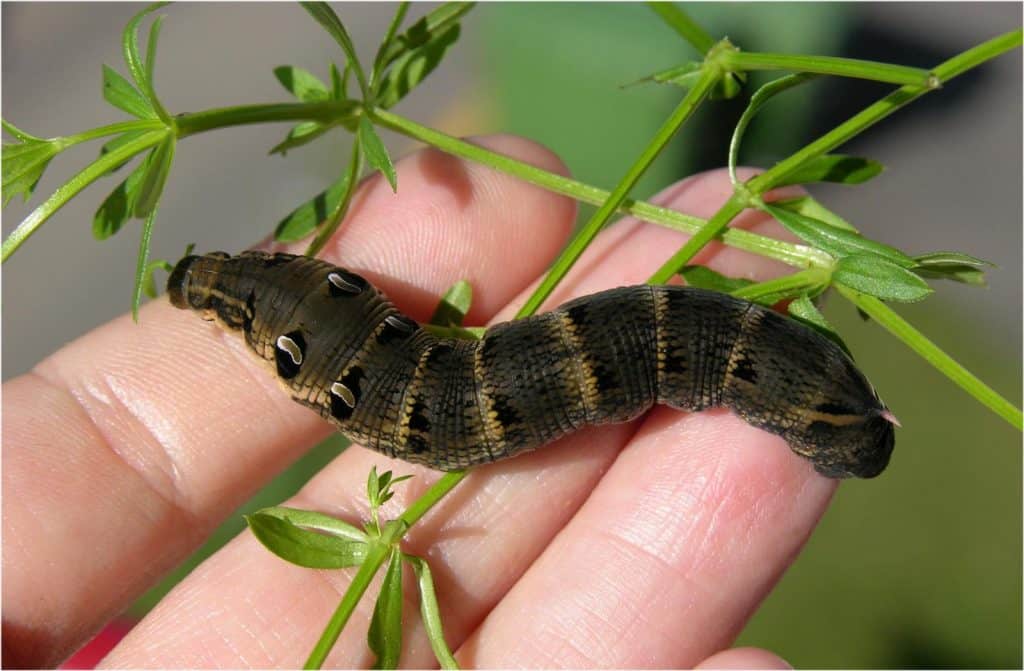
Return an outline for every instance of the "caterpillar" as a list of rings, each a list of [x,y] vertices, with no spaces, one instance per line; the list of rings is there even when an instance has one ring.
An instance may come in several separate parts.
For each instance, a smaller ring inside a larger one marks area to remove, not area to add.
[[[572,300],[550,312],[491,326],[478,341],[438,337],[399,311],[382,293],[361,276],[312,257],[249,251],[233,257],[221,251],[181,259],[168,278],[168,296],[175,307],[199,311],[228,330],[240,332],[251,349],[271,366],[296,402],[313,409],[351,439],[387,455],[442,470],[460,469],[532,450],[587,425],[630,421],[657,404],[693,411],[724,405],[754,426],[778,435],[821,473],[832,478],[877,476],[887,465],[894,445],[894,418],[846,353],[827,337],[770,309],[716,292],[687,287],[646,285],[617,288]]]

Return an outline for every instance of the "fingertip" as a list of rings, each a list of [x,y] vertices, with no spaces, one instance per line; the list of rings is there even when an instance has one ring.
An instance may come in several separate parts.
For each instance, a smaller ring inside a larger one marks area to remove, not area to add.
[[[754,647],[741,647],[721,651],[709,657],[697,665],[696,669],[793,669],[791,665],[782,658],[767,650]]]

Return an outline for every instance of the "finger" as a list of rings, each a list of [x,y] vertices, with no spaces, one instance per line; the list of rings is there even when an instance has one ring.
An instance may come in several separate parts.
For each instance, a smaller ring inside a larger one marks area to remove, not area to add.
[[[507,591],[580,506],[636,427],[628,424],[587,429],[538,452],[477,470],[408,536],[407,550],[427,555],[435,576],[442,605],[447,640],[454,646],[464,639]],[[264,665],[298,665],[311,648],[351,576],[351,572],[313,572],[284,564],[259,547],[249,534],[244,534],[192,575],[143,622],[108,661],[116,665],[205,664],[214,656],[223,663],[236,658],[241,642],[257,637],[262,647],[254,663]],[[317,476],[290,505],[319,510],[357,522],[365,518],[365,475],[370,468],[417,474],[385,509],[384,516],[394,516],[437,477],[427,471],[362,450],[350,449]],[[602,235],[580,262],[591,270],[573,273],[567,281],[573,293],[642,280],[686,239],[670,230],[670,245],[657,227],[636,225],[636,229],[620,240],[618,226]],[[370,663],[365,647],[365,626],[373,607],[369,597],[360,606],[329,662],[337,666],[358,666]],[[691,188],[674,190],[674,207],[707,217],[719,203],[705,196],[705,189],[720,195],[722,174],[692,179]],[[403,665],[430,666],[433,657],[419,624],[408,626],[405,639],[409,644]],[[654,245],[662,254],[633,277],[621,274],[626,263],[636,263],[635,255]],[[184,641],[198,641],[206,656],[180,658]],[[238,566],[245,566],[245,579],[234,578]],[[764,220],[754,217],[745,223],[762,227]],[[253,584],[261,586],[258,598],[252,598]],[[591,264],[595,256],[605,263]]]
[[[237,340],[160,300],[144,308],[139,326],[124,317],[85,335],[5,387],[4,485],[11,494],[4,503],[4,535],[13,540],[4,550],[4,644],[10,664],[52,664],[197,545],[204,534],[262,484],[331,430],[313,413],[289,401]],[[354,201],[351,218],[323,256],[365,273],[415,317],[429,314],[442,290],[465,277],[475,284],[474,317],[485,320],[535,276],[561,246],[571,226],[574,204],[502,174],[427,150],[399,162],[400,194],[395,196],[378,176],[365,181]],[[556,157],[533,143],[510,137],[494,137],[480,143],[548,169],[563,170]]]
[[[651,412],[571,520],[460,649],[459,658],[469,666],[498,667],[513,665],[561,667],[602,666],[690,666],[728,645],[804,543],[828,503],[836,484],[816,474],[810,464],[792,454],[781,438],[755,429],[723,409],[689,414],[658,407]],[[652,242],[644,237],[663,235],[640,230],[623,232],[618,245],[608,254],[613,270],[579,279],[588,292],[619,283],[636,282],[638,271],[617,263],[619,257],[635,261]],[[739,255],[710,259],[721,272],[737,275]],[[775,268],[754,264],[754,273],[761,279]],[[721,173],[705,177],[711,183],[727,184]],[[522,618],[527,609],[536,615]]]
[[[709,657],[695,667],[699,669],[791,669],[794,668],[780,657],[766,650],[750,647],[744,647],[721,651]]]

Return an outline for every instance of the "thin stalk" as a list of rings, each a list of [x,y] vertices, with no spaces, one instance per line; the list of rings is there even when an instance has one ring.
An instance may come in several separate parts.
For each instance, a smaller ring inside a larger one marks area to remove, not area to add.
[[[828,287],[830,276],[827,270],[819,268],[811,268],[806,270],[739,288],[731,293],[734,297],[765,304],[774,304],[781,300],[810,291],[816,293]]]
[[[668,2],[647,2],[648,7],[653,11],[670,27],[703,55],[707,54],[716,42],[705,30],[674,3]]]
[[[402,522],[410,527],[418,521],[468,474],[468,470],[459,470],[446,473],[419,498],[405,510],[399,518]]]
[[[648,279],[647,284],[665,284],[685,266],[706,244],[726,230],[728,223],[744,209],[741,199],[734,193],[701,229],[694,235]]]
[[[750,181],[747,187],[755,194],[762,194],[775,186],[809,160],[832,150],[932,89],[918,86],[903,86],[862,111]],[[1022,31],[1018,30],[997,37],[952,58],[932,70],[940,84],[1009,50],[1021,46]]]
[[[145,130],[165,130],[166,126],[159,120],[146,119],[121,122],[87,130],[73,135],[63,137],[66,142],[65,148],[80,143],[127,132]]]
[[[352,582],[346,590],[339,604],[304,665],[303,669],[319,669],[322,665],[354,611],[359,601],[369,586],[374,576],[390,553],[392,548],[387,544],[378,542],[369,544],[366,557],[360,566]]]
[[[540,284],[518,312],[516,318],[524,317],[534,313],[564,276],[597,234],[620,206],[636,183],[682,125],[692,114],[717,83],[722,72],[714,67],[706,66],[700,78],[657,132],[603,204],[573,238],[559,256]]]
[[[331,100],[312,103],[278,103],[223,107],[190,114],[183,114],[175,118],[178,131],[178,138],[182,138],[201,132],[227,127],[260,123],[288,121],[317,121],[325,123],[351,116],[361,103],[349,100],[337,101]]]
[[[378,109],[372,111],[373,122],[393,131],[435,147],[446,153],[482,164],[553,192],[593,205],[600,205],[608,200],[610,192],[502,155],[435,130],[393,113]],[[827,266],[832,263],[831,257],[815,249],[802,245],[789,243],[737,229],[726,229],[720,239],[726,245],[778,260],[794,267],[803,268],[810,265]],[[625,199],[619,207],[618,211],[658,225],[691,234],[697,233],[707,223],[704,219],[642,201]]]
[[[378,541],[369,543],[366,557],[346,591],[321,636],[307,660],[304,668],[311,669],[320,668],[375,575],[389,555],[392,547],[401,537],[468,474],[466,470],[447,472],[404,512],[398,519],[396,524],[386,525],[384,534]]]
[[[1018,430],[1024,429],[1024,422],[1021,411],[952,358],[880,300],[872,296],[858,292],[841,284],[835,284],[841,294],[938,370]]]
[[[166,129],[161,125],[160,129],[145,134],[98,158],[60,187],[45,201],[35,208],[3,241],[0,261],[4,262],[51,216],[88,185],[105,175],[112,169],[139,153],[161,142],[167,135]]]
[[[768,70],[781,70],[858,78],[917,87],[935,88],[939,86],[939,82],[932,72],[923,69],[856,59],[832,57],[734,51],[722,53],[720,62],[729,69],[735,71]]]
[[[363,164],[362,148],[358,140],[354,140],[350,159],[347,169],[345,190],[334,209],[323,224],[306,251],[306,255],[315,256],[324,246],[333,234],[337,231],[345,217],[358,184],[358,180],[362,170]]]

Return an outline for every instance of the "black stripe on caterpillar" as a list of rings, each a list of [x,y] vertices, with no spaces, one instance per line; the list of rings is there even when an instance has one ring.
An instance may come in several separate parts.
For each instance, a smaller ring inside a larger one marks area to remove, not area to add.
[[[636,286],[613,289],[573,300],[547,313],[490,327],[479,341],[438,338],[407,317],[362,277],[323,261],[302,256],[248,252],[235,256],[219,252],[182,258],[168,278],[168,293],[173,306],[204,312],[227,329],[240,332],[254,352],[271,365],[295,401],[316,411],[350,438],[390,456],[444,470],[459,469],[532,450],[587,425],[629,421],[658,403],[690,411],[725,405],[750,424],[783,437],[796,453],[812,461],[818,471],[830,477],[874,477],[887,466],[894,443],[893,418],[864,376],[840,347],[816,331],[763,307],[716,292],[673,286]]]

